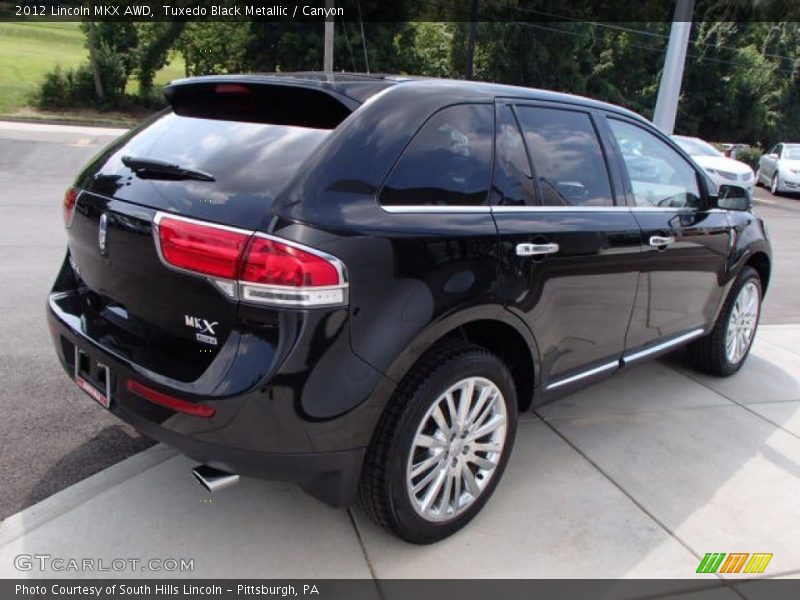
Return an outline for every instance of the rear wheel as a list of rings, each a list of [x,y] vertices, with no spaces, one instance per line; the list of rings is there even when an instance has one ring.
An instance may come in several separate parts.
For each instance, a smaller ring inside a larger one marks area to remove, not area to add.
[[[404,380],[380,421],[367,454],[360,489],[360,502],[368,516],[379,525],[407,541],[422,544],[439,541],[464,527],[481,509],[491,495],[502,475],[509,456],[515,435],[517,398],[510,372],[501,360],[481,347],[461,342],[448,342],[425,355]]]
[[[689,349],[695,364],[700,370],[719,376],[728,376],[739,370],[749,354],[759,321],[762,292],[761,282],[758,273],[750,267],[745,267],[737,279],[711,333],[692,344]]]

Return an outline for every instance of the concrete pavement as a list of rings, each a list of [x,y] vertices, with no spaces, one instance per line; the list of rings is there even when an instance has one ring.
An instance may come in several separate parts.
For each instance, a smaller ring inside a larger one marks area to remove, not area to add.
[[[728,379],[707,378],[691,370],[680,353],[638,367],[544,407],[521,423],[509,468],[490,503],[467,529],[437,545],[419,547],[400,542],[372,525],[357,509],[337,512],[309,498],[293,485],[249,480],[211,496],[195,483],[189,471],[193,462],[159,445],[97,474],[5,520],[0,527],[0,577],[58,577],[65,572],[15,569],[13,557],[40,553],[63,558],[194,559],[194,572],[124,570],[103,576],[292,577],[464,578],[495,577],[675,578],[688,580],[675,585],[682,589],[717,581],[716,576],[694,573],[706,552],[770,552],[774,555],[763,577],[800,577],[800,515],[796,508],[800,490],[800,344],[800,325],[766,325],[761,328],[750,359],[740,373]],[[97,577],[97,572],[69,573],[70,577]],[[709,597],[726,597],[727,589]]]

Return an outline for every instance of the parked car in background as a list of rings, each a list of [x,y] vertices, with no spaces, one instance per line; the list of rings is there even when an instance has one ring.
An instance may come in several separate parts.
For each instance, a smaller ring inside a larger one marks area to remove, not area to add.
[[[755,183],[755,176],[751,167],[744,163],[727,157],[713,146],[699,138],[673,135],[673,140],[702,167],[717,186],[725,184],[735,184],[743,187],[752,193]]]
[[[740,151],[749,149],[752,147],[748,144],[740,143],[717,143],[716,146],[721,149],[725,156],[730,158],[737,159]]]
[[[60,362],[76,384],[112,414],[202,463],[193,473],[210,491],[235,482],[239,475],[297,482],[312,495],[337,508],[359,500],[369,518],[407,541],[428,544],[456,532],[481,510],[500,480],[513,445],[518,414],[687,343],[696,368],[720,376],[732,375],[744,364],[757,329],[762,298],[769,284],[771,253],[763,221],[751,211],[750,196],[740,184],[715,187],[686,153],[642,117],[617,106],[552,92],[484,83],[386,76],[299,74],[212,76],[175,81],[164,90],[171,107],[117,140],[92,160],[65,195],[66,255],[48,301],[49,326]]]
[[[759,159],[759,167],[756,174],[756,183],[769,186],[771,193],[776,195],[787,192],[800,192],[800,144],[779,143]]]

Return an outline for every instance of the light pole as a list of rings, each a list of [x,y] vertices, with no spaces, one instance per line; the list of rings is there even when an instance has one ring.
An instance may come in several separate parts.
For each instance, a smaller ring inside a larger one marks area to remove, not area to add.
[[[691,30],[694,5],[694,0],[677,0],[665,59],[653,119],[654,124],[666,134],[672,134],[674,129],[688,44]]]
[[[324,46],[323,69],[326,74],[333,74],[334,26],[334,16],[326,17],[324,28]],[[333,15],[335,4],[334,0],[326,0],[326,15]]]

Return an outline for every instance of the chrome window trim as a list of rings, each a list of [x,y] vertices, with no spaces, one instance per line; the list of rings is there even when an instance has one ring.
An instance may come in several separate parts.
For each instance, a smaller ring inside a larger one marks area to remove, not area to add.
[[[547,385],[546,390],[554,389],[582,379],[620,367],[620,361],[616,360],[582,372],[556,381]]]
[[[448,206],[426,205],[380,205],[382,210],[388,213],[399,214],[430,213],[450,214],[455,213],[462,213],[487,214],[491,212],[492,207],[488,205],[472,206]]]
[[[382,210],[391,214],[474,214],[507,213],[563,212],[613,212],[622,211],[645,212],[671,212],[682,211],[687,212],[719,213],[726,212],[726,209],[716,208],[702,210],[692,207],[658,207],[617,205],[611,206],[507,206],[503,205],[459,206],[411,205],[385,206],[381,205]]]
[[[664,342],[658,344],[649,348],[629,354],[625,354],[622,359],[624,364],[627,364],[678,345],[682,343],[698,337],[704,333],[704,329],[698,328]]]

